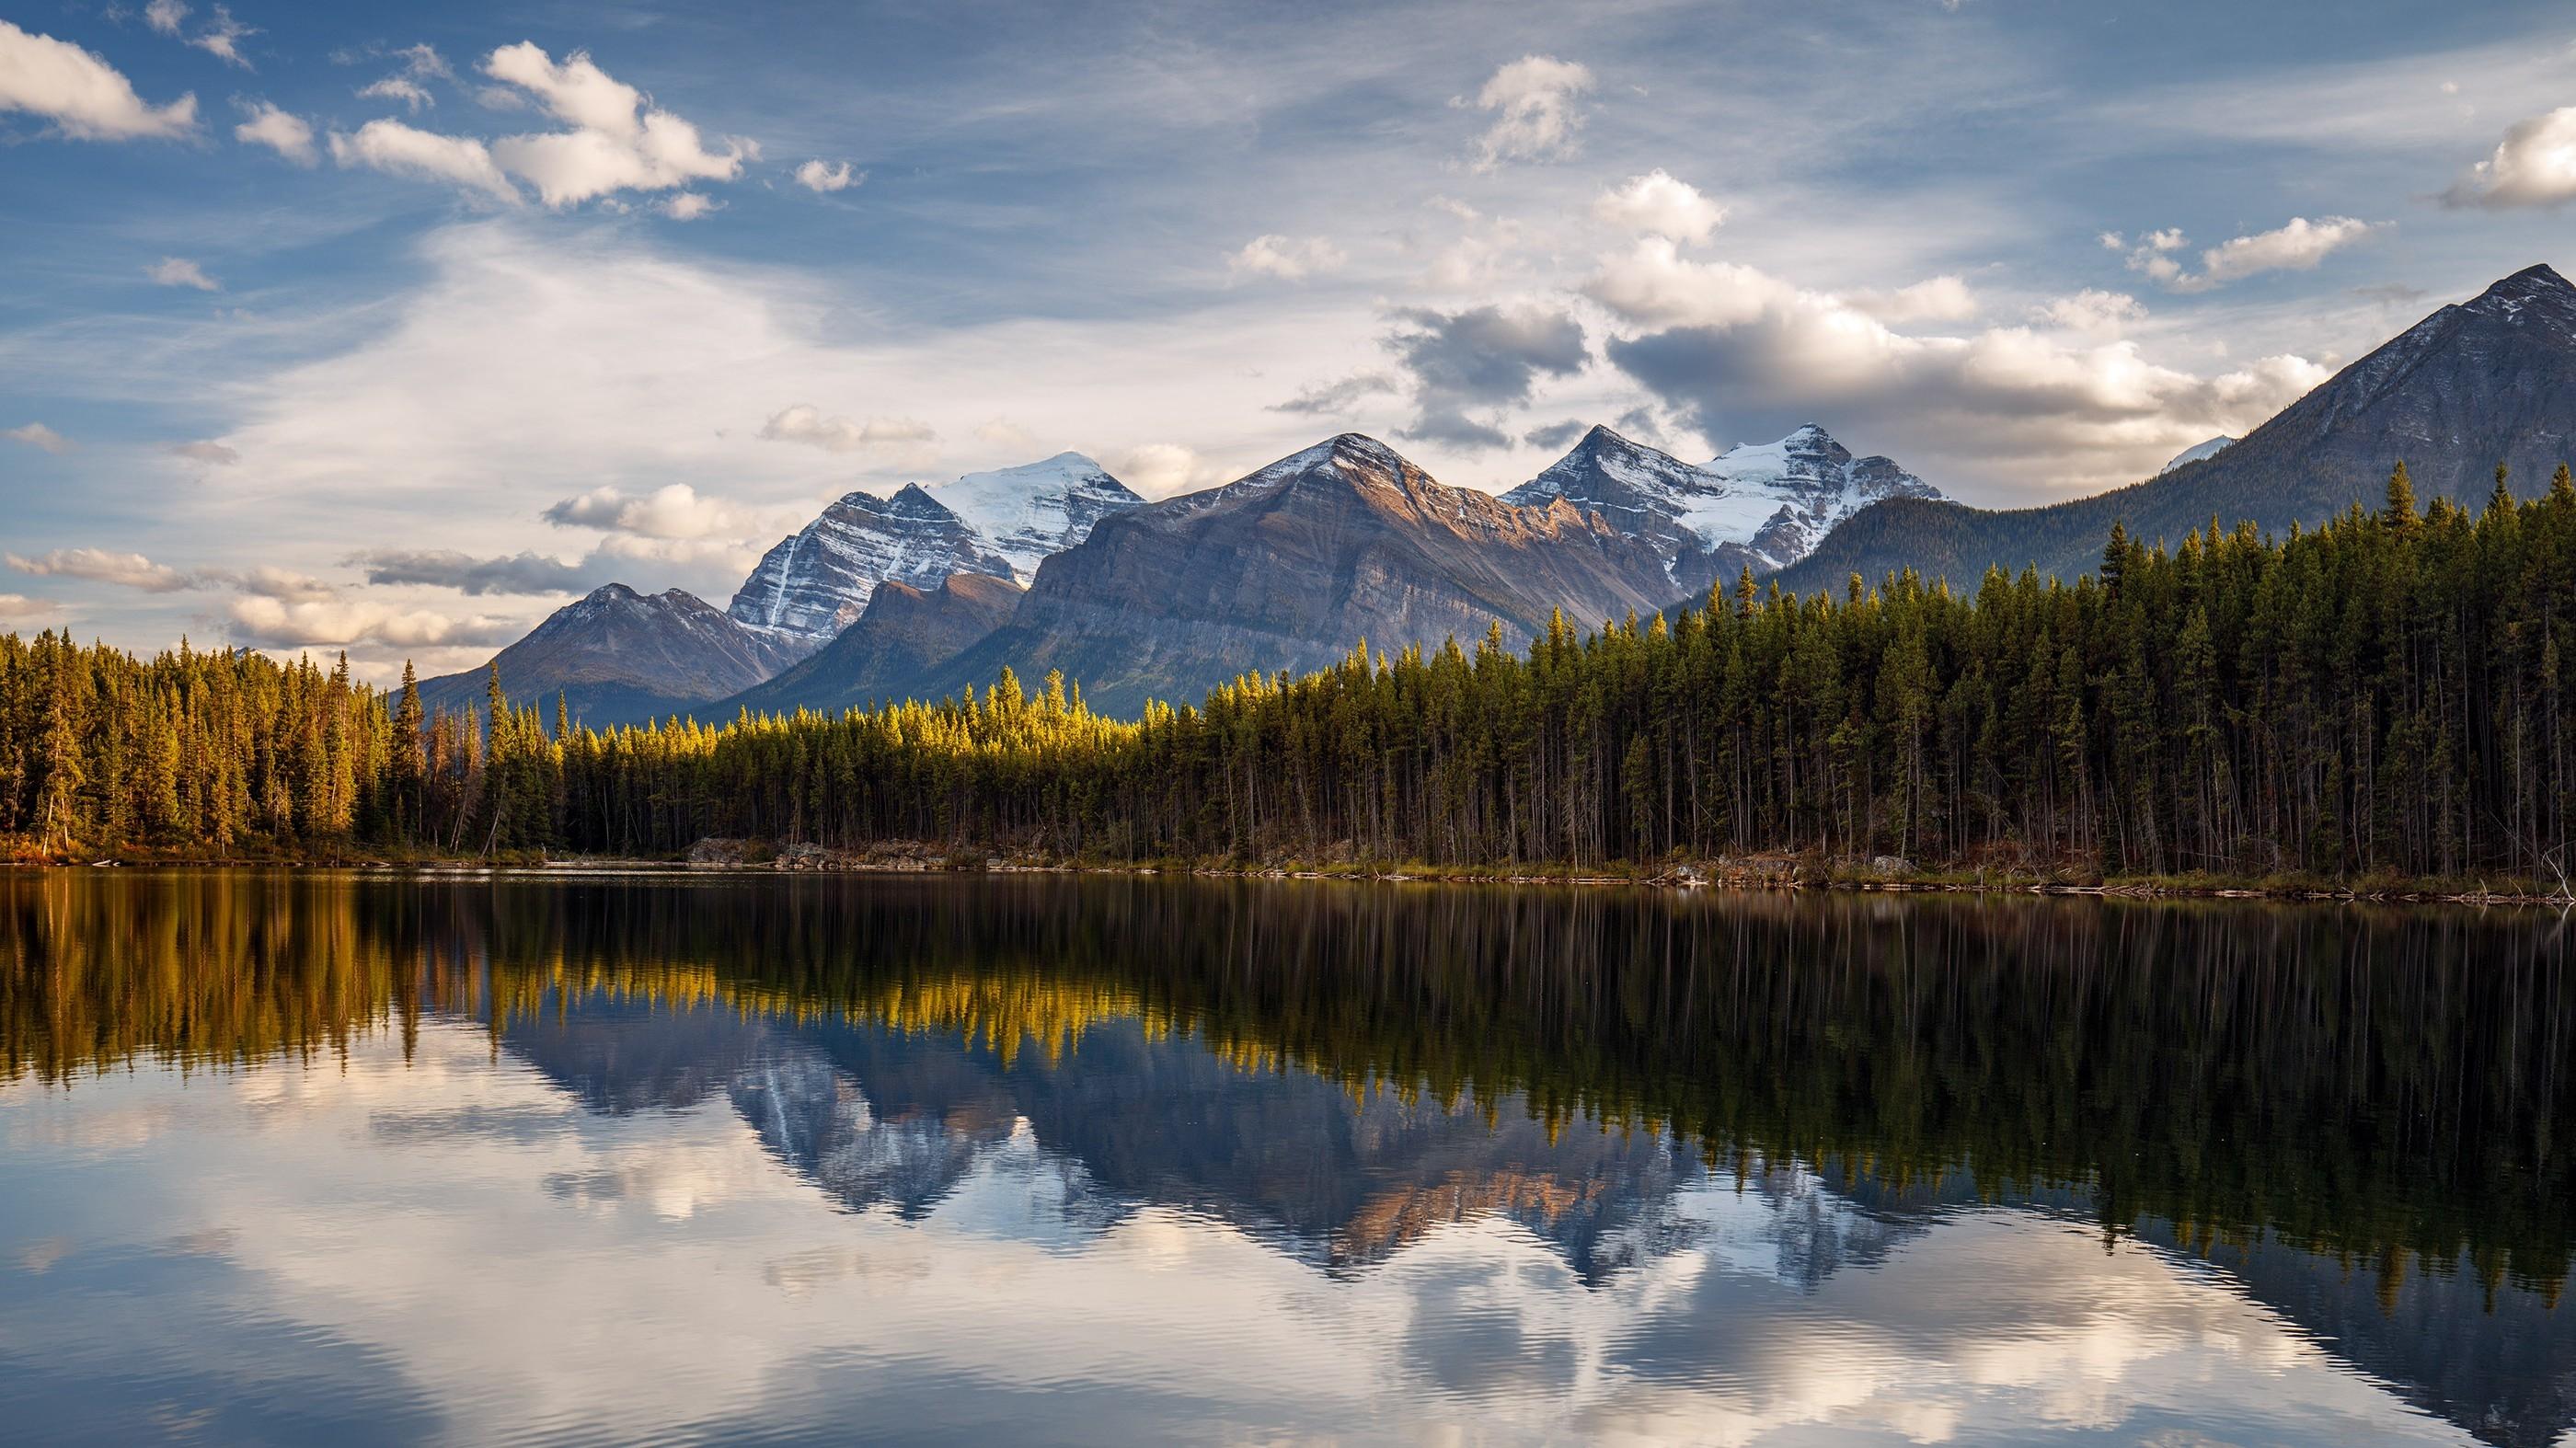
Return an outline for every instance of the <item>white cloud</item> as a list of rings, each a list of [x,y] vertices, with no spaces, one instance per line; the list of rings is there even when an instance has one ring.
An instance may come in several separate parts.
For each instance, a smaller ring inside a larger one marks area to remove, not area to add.
[[[364,124],[354,135],[333,132],[328,143],[335,162],[343,167],[363,166],[393,175],[450,182],[473,194],[516,205],[522,197],[495,164],[492,154],[480,141],[428,132],[382,117]]]
[[[199,263],[189,259],[171,256],[166,256],[144,269],[148,277],[157,284],[167,287],[185,287],[210,292],[221,291],[221,285],[205,273]]]
[[[92,141],[185,136],[196,128],[196,102],[192,93],[157,108],[142,102],[127,79],[99,57],[75,45],[24,30],[0,18],[0,111],[24,111],[48,118],[68,137]]]
[[[40,421],[32,421],[0,433],[0,437],[58,455],[71,451],[75,445],[69,439]]]
[[[1974,294],[1957,275],[1941,275],[1892,291],[1857,291],[1847,294],[1844,299],[1857,310],[1889,325],[1925,321],[1955,321],[1975,318],[1979,309]]]
[[[535,186],[546,205],[559,208],[620,190],[668,190],[699,180],[732,180],[755,150],[747,141],[729,140],[723,152],[707,150],[695,125],[652,105],[640,91],[608,76],[584,52],[573,52],[559,65],[532,42],[497,48],[483,66],[492,78],[525,91],[572,131],[509,136],[492,144],[492,154],[504,169]]]
[[[917,444],[935,441],[937,434],[927,423],[898,417],[871,417],[861,421],[839,416],[826,417],[812,404],[795,404],[779,411],[765,422],[758,435],[770,441],[798,443],[844,453],[890,444]]]
[[[1036,436],[1029,429],[1010,419],[997,417],[978,424],[973,430],[973,436],[980,441],[1016,450],[1031,450],[1038,446]]]
[[[139,553],[121,553],[93,548],[57,549],[30,559],[13,553],[4,556],[10,568],[33,575],[75,578],[156,593],[176,592],[197,586],[195,579],[176,569],[156,563]]]
[[[1705,242],[1724,219],[1725,209],[1692,186],[1659,169],[1645,175],[1631,177],[1624,185],[1601,193],[1594,203],[1594,215],[1607,224],[1679,242]]]
[[[1474,169],[1488,172],[1506,161],[1547,159],[1572,154],[1584,118],[1578,100],[1595,86],[1595,77],[1588,67],[1548,56],[1530,55],[1501,66],[1476,94],[1473,104],[1498,116],[1478,140]]]
[[[665,539],[630,533],[615,533],[603,538],[584,564],[594,572],[612,572],[647,566],[663,569],[684,569],[724,583],[728,588],[747,575],[775,539],[778,528],[796,526],[807,520],[801,517],[790,523],[782,522],[757,538],[727,538]]]
[[[549,506],[541,516],[556,525],[592,527],[666,540],[691,540],[719,536],[738,536],[758,524],[724,500],[699,496],[690,485],[676,482],[644,496],[629,496],[608,485]]]
[[[169,450],[172,455],[186,459],[221,466],[237,465],[241,459],[238,450],[211,440],[195,440],[172,445]]]
[[[723,207],[723,203],[715,201],[701,193],[681,192],[656,205],[654,209],[673,220],[686,221],[700,219]]]
[[[224,389],[230,415],[211,436],[243,458],[173,493],[171,522],[254,557],[332,577],[352,538],[483,556],[562,549],[564,536],[538,510],[611,481],[635,499],[675,482],[720,493],[776,540],[781,524],[809,520],[822,496],[1030,459],[1027,446],[973,436],[997,411],[993,378],[1010,377],[1008,416],[1051,451],[1072,447],[1107,462],[1138,443],[1179,443],[1231,476],[1313,441],[1314,419],[1267,410],[1286,390],[1280,376],[1243,365],[1247,355],[1307,359],[1314,376],[1381,364],[1367,301],[1282,309],[1222,291],[1184,317],[1012,318],[923,332],[849,324],[866,299],[797,269],[676,254],[651,229],[490,217],[436,227],[401,258],[421,279],[351,332],[342,314],[312,302],[311,342],[297,361],[236,366]],[[654,591],[677,584],[709,597],[728,593],[746,571],[711,548],[620,564],[609,576]],[[178,325],[164,378],[174,386],[237,355],[240,327],[208,318]],[[784,444],[760,435],[784,400],[835,400],[812,411],[818,437],[875,437],[856,451]]]
[[[453,644],[496,644],[508,642],[522,631],[512,620],[478,616],[458,618],[426,610],[405,610],[367,599],[313,599],[294,601],[251,593],[231,600],[227,612],[239,638],[246,642],[273,647],[333,646],[372,643],[401,647]]]
[[[2187,236],[2178,229],[2169,228],[2141,234],[2128,250],[2125,263],[2129,270],[2141,273],[2160,284],[2173,285],[2182,274],[2182,265],[2169,254],[2187,245]],[[2099,238],[2106,248],[2117,250],[2125,245],[2118,233],[2106,232]]]
[[[854,171],[850,163],[845,160],[833,166],[816,157],[803,163],[793,173],[797,183],[819,194],[841,191],[863,182],[866,175]]]
[[[50,618],[60,612],[60,605],[52,601],[14,593],[0,593],[0,620],[16,622]]]
[[[235,127],[234,136],[238,142],[267,146],[295,164],[310,167],[317,163],[317,155],[312,128],[307,122],[269,102],[262,101],[244,105],[250,118]]]
[[[2523,120],[2509,128],[2491,157],[2478,163],[2441,198],[2452,207],[2478,206],[2493,209],[2558,207],[2576,199],[2576,106],[2569,105]]]
[[[2272,270],[2314,270],[2328,254],[2379,229],[2382,224],[2331,215],[2312,222],[2301,216],[2272,231],[2234,238],[2203,253],[2204,277],[2210,287]]]
[[[2250,276],[2277,270],[2313,270],[2328,255],[2384,226],[2350,217],[2328,216],[2312,222],[2301,216],[2272,231],[2237,237],[2201,253],[2202,271],[2189,273],[2171,254],[2188,243],[2179,228],[2146,233],[2128,255],[2127,266],[2175,292],[2198,293]],[[2105,241],[2116,241],[2116,234],[2105,233]]]
[[[238,574],[209,574],[209,581],[228,582],[245,594],[290,603],[316,603],[336,600],[340,595],[335,587],[317,578],[268,564],[259,564]]]
[[[1229,272],[1235,275],[1264,275],[1291,281],[1300,280],[1312,274],[1334,270],[1345,264],[1346,256],[1326,237],[1295,239],[1276,234],[1266,234],[1255,238],[1227,257]]]
[[[239,41],[260,31],[236,21],[225,5],[216,4],[211,9],[212,20],[194,36],[187,37],[185,43],[214,55],[228,63],[246,70],[253,69],[239,50]]]
[[[261,32],[237,22],[224,4],[213,5],[209,22],[193,36],[184,34],[184,23],[193,10],[184,0],[149,0],[142,13],[148,28],[157,33],[182,40],[187,45],[206,51],[231,64],[246,69],[252,68],[237,46],[240,40]]]
[[[422,84],[406,76],[394,75],[384,77],[358,89],[355,93],[362,98],[391,100],[403,103],[411,113],[417,114],[424,106],[434,106],[435,98]]]
[[[1608,257],[1586,291],[1644,331],[1609,341],[1612,362],[1721,436],[1741,417],[1761,427],[1806,416],[1829,415],[1843,428],[1903,439],[1909,464],[1951,460],[1985,484],[2110,486],[2144,477],[2175,451],[2216,433],[2241,435],[2323,380],[2328,370],[2299,356],[2271,356],[2216,376],[2201,376],[2151,362],[2129,341],[2073,346],[2023,327],[1988,328],[1962,338],[1902,334],[1836,294],[1805,289],[1748,266],[1678,259],[1667,243],[1651,237],[1630,255]],[[2117,303],[2094,302],[2077,311],[2120,312]]]
[[[359,97],[400,101],[415,115],[422,108],[435,105],[435,97],[426,84],[430,80],[453,80],[453,74],[447,63],[434,47],[426,43],[418,43],[391,53],[403,63],[400,70],[359,89],[356,93]]]
[[[1689,260],[1680,256],[1675,242],[1662,236],[1642,238],[1629,254],[1604,257],[1600,268],[1584,288],[1585,293],[1631,321],[1654,326],[1731,327],[1750,322],[1797,296],[1796,289],[1749,266],[1725,262]]]
[[[2069,330],[2104,336],[2116,336],[2130,324],[2146,319],[2147,310],[2135,297],[2128,294],[2088,288],[2073,295],[2055,298],[2032,308],[2031,318]]]
[[[1225,470],[1208,462],[1188,446],[1168,442],[1137,445],[1117,453],[1108,469],[1142,496],[1157,499],[1215,486],[1229,479]]]

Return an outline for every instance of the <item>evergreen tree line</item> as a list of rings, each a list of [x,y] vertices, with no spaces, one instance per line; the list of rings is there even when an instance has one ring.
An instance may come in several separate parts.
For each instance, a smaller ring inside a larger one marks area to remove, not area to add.
[[[480,716],[422,718],[416,689],[376,692],[312,665],[182,650],[146,662],[54,635],[0,641],[0,833],[55,853],[133,845],[667,853],[714,835],[857,849],[890,841],[1107,859],[1406,860],[1470,866],[1784,854],[1840,859],[1888,854],[1936,867],[2563,881],[2576,777],[2568,656],[2576,637],[2576,485],[2562,465],[2545,498],[2517,502],[2502,475],[2483,509],[2416,501],[2401,465],[2383,506],[2277,539],[2213,524],[2168,550],[2113,530],[2098,575],[2067,583],[1991,570],[1970,595],[1908,575],[1803,599],[1742,579],[1696,606],[1582,635],[1560,617],[1521,654],[1496,629],[1477,645],[1370,655],[1303,677],[1249,675],[1184,708],[1152,704],[1136,722],[1094,715],[1059,678],[1032,695],[1011,676],[957,701],[598,730],[492,694]]]

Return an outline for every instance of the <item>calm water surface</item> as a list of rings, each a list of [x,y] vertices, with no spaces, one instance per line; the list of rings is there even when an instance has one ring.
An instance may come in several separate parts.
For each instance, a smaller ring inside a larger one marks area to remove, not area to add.
[[[1750,897],[1049,878],[409,880],[92,872],[0,874],[0,1438],[23,1442],[927,1441],[1969,1443],[2563,1443],[2576,1419],[2576,1307],[2559,1303],[2576,1229],[2576,997],[2556,916],[2332,907]]]

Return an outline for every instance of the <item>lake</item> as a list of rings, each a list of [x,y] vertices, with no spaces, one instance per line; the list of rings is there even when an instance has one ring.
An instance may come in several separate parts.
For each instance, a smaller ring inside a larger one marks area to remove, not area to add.
[[[2561,1443],[2576,1420],[2576,1309],[2559,1302],[2576,1234],[2576,1006],[2564,922],[2550,912],[2202,902],[1706,893],[1035,876],[403,877],[89,870],[0,873],[0,1423],[14,1442],[1676,1442]]]

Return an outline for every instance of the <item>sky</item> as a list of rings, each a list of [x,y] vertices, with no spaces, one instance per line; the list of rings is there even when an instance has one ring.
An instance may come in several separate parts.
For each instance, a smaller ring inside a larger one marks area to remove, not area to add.
[[[2039,504],[2133,481],[2212,434],[2240,434],[2420,316],[2536,261],[2576,270],[2576,13],[2551,3],[1848,0],[1844,3],[777,4],[761,7],[457,3],[439,6],[0,1],[0,629],[58,628],[142,651],[192,641],[348,654],[363,677],[470,668],[573,595],[607,580],[726,599],[761,551],[836,497],[1080,450],[1150,497],[1222,483],[1339,430],[1381,436],[1445,481],[1498,490],[1527,479],[1598,422],[1693,461],[1813,422],[1977,505]]]

